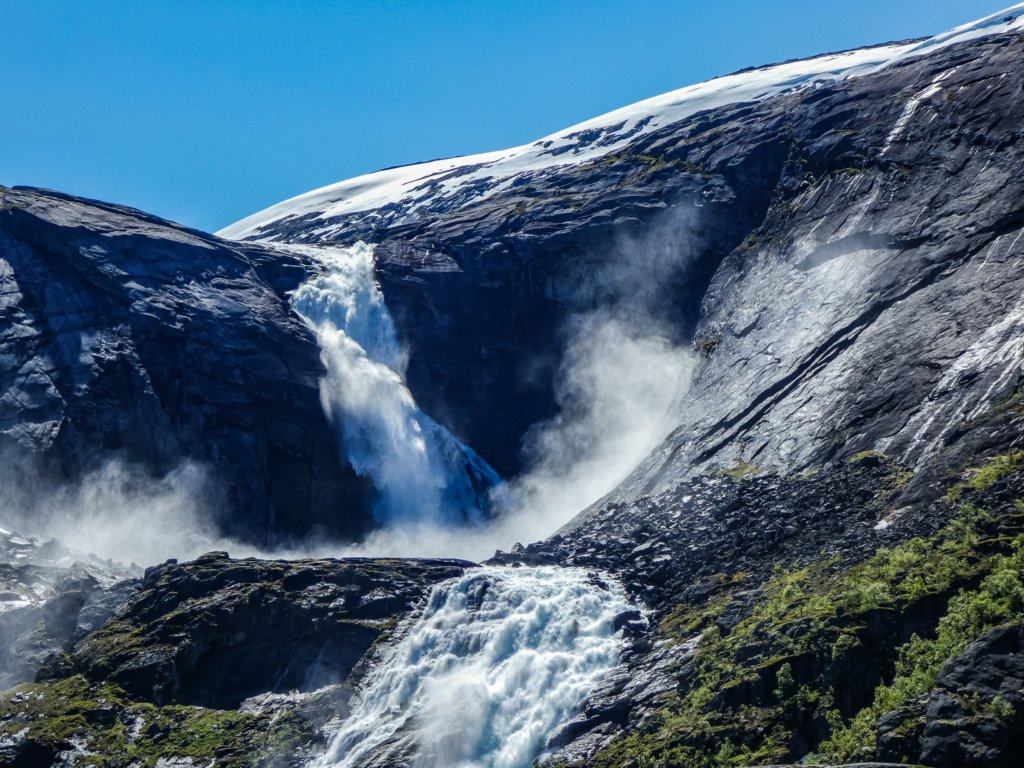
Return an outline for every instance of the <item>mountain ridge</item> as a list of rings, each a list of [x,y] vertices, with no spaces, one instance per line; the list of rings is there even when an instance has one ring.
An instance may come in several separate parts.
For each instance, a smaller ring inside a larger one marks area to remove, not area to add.
[[[613,134],[621,127],[612,125],[618,121],[634,122],[634,130],[625,132],[613,141],[604,138],[601,143],[608,150],[585,155],[585,159],[594,159],[610,152],[644,130],[649,122],[664,117],[668,122],[655,122],[655,128],[702,112],[698,95],[704,89],[711,108],[764,98],[788,87],[806,87],[831,75],[843,79],[877,71],[900,61],[985,35],[1000,34],[1024,26],[1019,20],[1024,4],[1017,4],[997,13],[929,38],[881,44],[744,69],[646,99],[574,125],[518,147],[491,152],[399,166],[359,176],[291,198],[222,229],[219,235],[235,239],[255,238],[277,219],[313,213],[317,204],[327,203],[329,207],[318,214],[327,219],[344,212],[357,213],[399,202],[407,197],[393,188],[396,181],[380,180],[389,190],[378,199],[359,202],[362,191],[373,179],[391,171],[431,166],[431,173],[403,178],[400,185],[423,184],[432,176],[474,165],[490,167],[514,160],[535,147],[542,147],[546,153],[559,154],[570,151],[577,155],[588,143],[560,145],[552,152],[548,148],[553,144],[596,130]],[[757,83],[729,82],[739,76],[774,73],[785,68],[784,77],[777,85],[770,80],[759,88]],[[542,164],[535,168],[529,166],[518,172],[513,165],[507,175],[544,169]],[[828,64],[825,68],[794,69],[797,65]],[[346,204],[345,190],[353,188],[355,200]],[[738,96],[725,95],[716,99],[717,92],[736,89]],[[688,106],[690,100],[698,101],[696,106]],[[888,57],[874,55],[892,52]],[[668,113],[661,116],[658,107]]]

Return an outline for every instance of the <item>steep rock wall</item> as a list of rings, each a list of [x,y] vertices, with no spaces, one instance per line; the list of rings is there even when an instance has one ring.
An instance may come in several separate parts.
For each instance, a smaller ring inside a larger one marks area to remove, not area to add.
[[[457,196],[445,190],[458,173],[485,173],[476,167],[423,181],[415,202],[399,200],[368,212],[296,216],[266,225],[255,237],[302,241],[368,239],[378,244],[379,279],[410,353],[409,384],[419,401],[507,474],[522,468],[517,448],[530,427],[557,411],[555,390],[567,319],[614,299],[623,286],[602,280],[609,262],[657,275],[647,255],[673,247],[678,264],[652,302],[652,315],[669,323],[676,341],[691,341],[706,360],[677,412],[677,430],[615,494],[620,500],[662,490],[705,469],[747,464],[790,472],[877,447],[919,468],[941,471],[958,427],[1013,390],[1021,360],[1019,258],[1024,246],[1021,183],[1021,35],[1015,28],[940,48],[929,44],[871,74],[816,82],[757,101],[716,107],[645,132],[597,159],[464,183]],[[911,491],[926,490],[930,480],[920,479]]]
[[[259,542],[304,535],[316,526],[353,536],[367,527],[363,482],[340,461],[336,438],[321,409],[317,384],[322,371],[316,341],[284,297],[306,277],[308,266],[293,255],[252,245],[231,244],[136,211],[39,190],[0,188],[0,406],[0,437],[7,465],[38,472],[44,488],[79,477],[114,456],[139,466],[142,473],[165,474],[187,460],[200,464],[208,480],[196,502],[228,532]]]

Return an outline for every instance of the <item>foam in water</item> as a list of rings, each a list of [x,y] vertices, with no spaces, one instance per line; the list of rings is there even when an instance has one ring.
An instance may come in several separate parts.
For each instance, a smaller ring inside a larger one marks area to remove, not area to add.
[[[374,512],[381,523],[415,520],[429,520],[443,523],[476,522],[485,516],[487,491],[501,480],[482,459],[419,409],[404,381],[406,360],[397,338],[396,329],[375,279],[372,247],[361,243],[345,248],[290,246],[312,257],[324,268],[321,274],[299,287],[292,295],[293,306],[317,334],[326,373],[321,382],[321,398],[325,411],[337,426],[343,449],[356,472],[371,479],[378,493]]]
[[[581,708],[588,694],[618,664],[622,641],[613,628],[613,618],[631,607],[623,590],[615,582],[599,583],[587,572],[575,569],[483,567],[434,588],[423,613],[370,674],[350,714],[333,739],[328,752],[314,763],[315,768],[351,768],[355,766],[407,764],[419,768],[527,768],[543,753],[550,738]]]

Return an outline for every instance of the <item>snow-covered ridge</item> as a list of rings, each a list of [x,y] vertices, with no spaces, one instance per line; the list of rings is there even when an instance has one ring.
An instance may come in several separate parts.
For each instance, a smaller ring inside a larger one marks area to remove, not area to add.
[[[462,194],[461,203],[475,201],[502,188],[520,175],[549,168],[592,161],[616,150],[640,136],[698,113],[730,104],[761,101],[783,93],[831,81],[839,81],[867,75],[909,58],[928,54],[944,47],[986,36],[1024,29],[1024,2],[993,15],[922,41],[854,50],[739,72],[657,96],[600,116],[525,145],[505,150],[398,167],[353,178],[287,200],[220,230],[219,236],[235,239],[276,239],[273,231],[264,231],[270,225],[288,218],[311,215],[325,224],[318,234],[328,240],[331,233],[326,221],[342,215],[372,210],[399,202],[412,215],[418,206],[441,195]]]

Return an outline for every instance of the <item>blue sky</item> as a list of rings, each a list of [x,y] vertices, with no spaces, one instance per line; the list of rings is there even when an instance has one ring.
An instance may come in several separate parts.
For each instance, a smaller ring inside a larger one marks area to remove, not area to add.
[[[381,167],[518,145],[625,104],[744,67],[891,40],[933,34],[1010,6],[1014,0],[649,0],[513,0],[295,1],[277,0],[0,0],[0,184],[43,186],[138,207],[210,231],[293,195]]]

